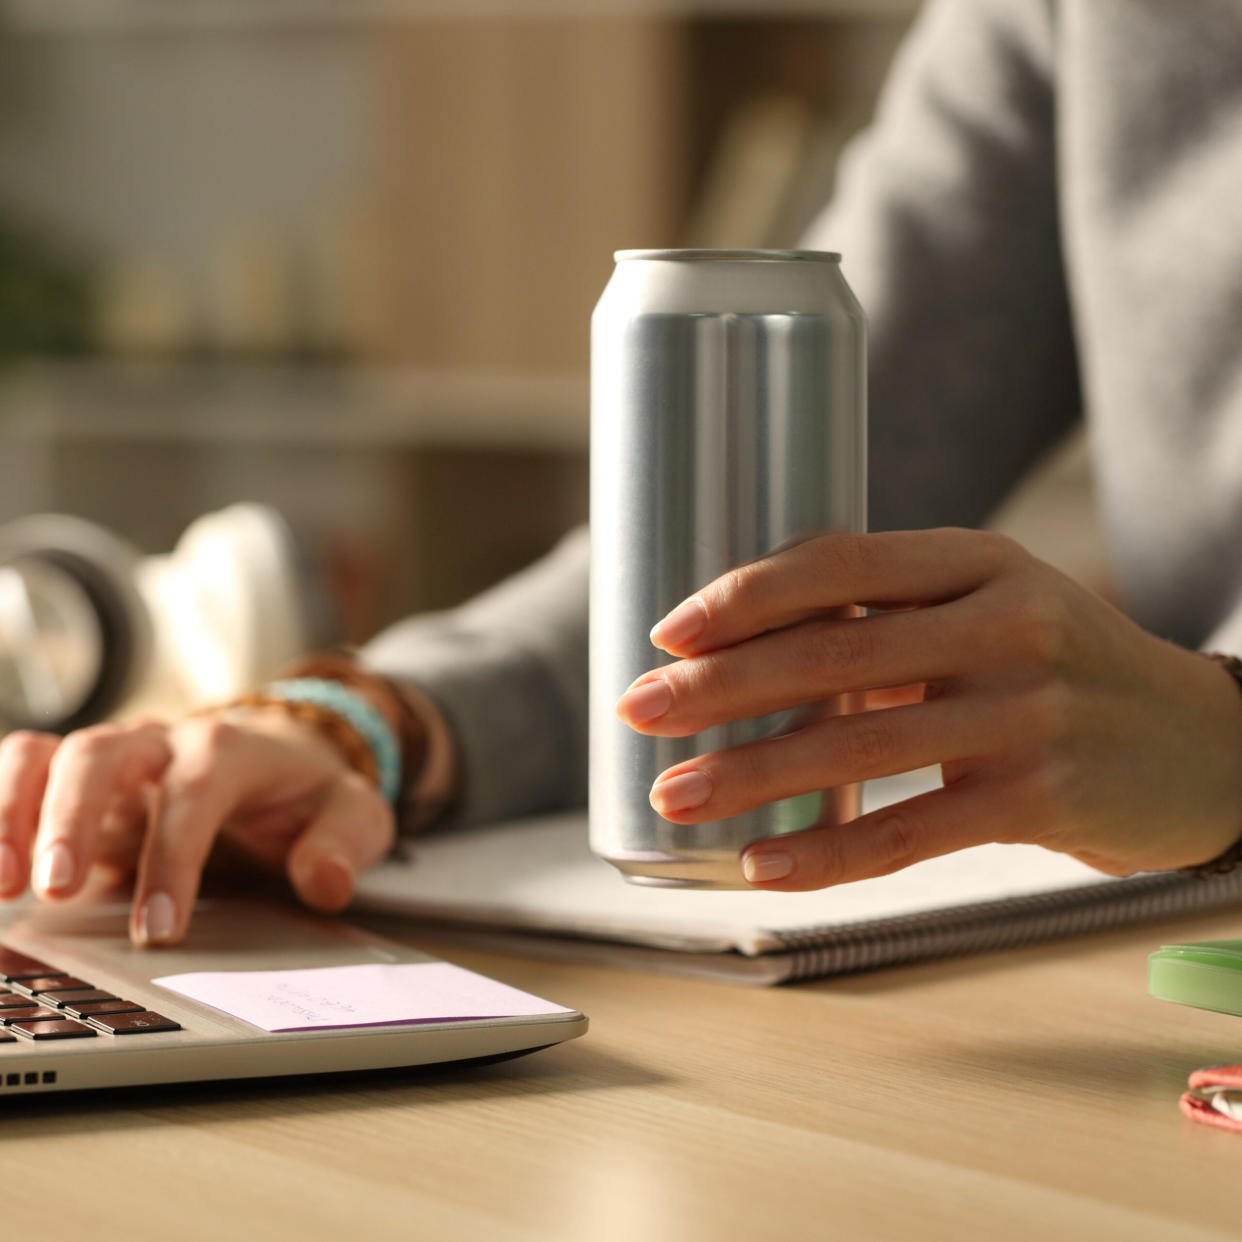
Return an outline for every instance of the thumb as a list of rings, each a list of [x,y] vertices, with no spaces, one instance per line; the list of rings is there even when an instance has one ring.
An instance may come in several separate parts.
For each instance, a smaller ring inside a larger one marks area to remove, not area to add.
[[[360,775],[349,771],[333,782],[320,808],[292,846],[286,860],[286,870],[293,887],[303,902],[315,909],[327,912],[341,911],[349,904],[357,875],[389,852],[396,838],[394,812],[376,788]]]

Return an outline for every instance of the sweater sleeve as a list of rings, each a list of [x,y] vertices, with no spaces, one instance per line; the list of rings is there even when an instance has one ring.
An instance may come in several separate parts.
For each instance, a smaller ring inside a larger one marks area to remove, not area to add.
[[[842,251],[845,273],[870,318],[870,526],[876,530],[980,524],[1033,462],[1061,437],[1081,412],[1077,370],[1060,239],[1055,138],[1055,25],[1051,0],[935,0],[923,11],[894,65],[873,126],[845,153],[833,202],[809,230],[808,246]]]
[[[875,126],[848,155],[836,201],[813,227],[807,245],[843,251],[848,276],[870,317],[872,527],[877,529],[978,523],[1031,462],[1063,432],[1078,412],[1077,379],[1058,236],[1051,72],[1053,29],[1045,0],[933,0],[898,59]],[[409,619],[377,637],[362,656],[376,670],[415,683],[440,706],[459,740],[464,771],[460,820],[478,822],[582,804],[586,794],[588,540],[581,530],[567,537],[546,559],[455,611]]]
[[[461,798],[453,819],[475,824],[586,803],[588,537],[583,527],[567,535],[546,557],[454,610],[411,617],[382,632],[361,651],[362,662],[379,673],[416,685],[444,714],[461,750]]]

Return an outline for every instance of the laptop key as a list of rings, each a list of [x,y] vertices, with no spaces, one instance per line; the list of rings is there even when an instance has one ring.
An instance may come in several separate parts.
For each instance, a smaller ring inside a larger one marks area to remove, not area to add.
[[[30,1000],[25,1006],[15,1007],[0,1011],[0,1028],[12,1021],[17,1021],[43,1011],[45,1008]],[[57,1016],[65,1016],[58,1013]]]
[[[64,1020],[66,1015],[61,1011],[33,1004],[27,1008],[7,1010],[0,1013],[0,1021],[4,1026],[9,1027],[21,1022],[37,1022],[51,1020]]]
[[[9,981],[18,979],[57,975],[64,972],[57,972],[56,967],[0,945],[0,976]]]
[[[59,1015],[56,1021],[35,1021],[13,1024],[9,1029],[15,1031],[25,1038],[33,1040],[45,1040],[91,1036],[96,1033],[88,1027]]]
[[[16,1008],[26,1008],[38,1003],[31,996],[12,992],[4,992],[0,997],[0,1012]]]
[[[92,1015],[88,1020],[92,1025],[116,1035],[124,1035],[137,1033],[174,1031],[182,1029],[179,1023],[149,1011]]]
[[[23,980],[20,985],[33,994],[64,992],[93,988],[92,984],[84,980],[65,975],[61,975]]]
[[[73,1001],[61,1004],[60,1008],[66,1013],[74,1017],[83,1018],[98,1014],[133,1012],[143,1012],[144,1008],[141,1004],[117,998],[108,998],[99,1000]]]
[[[62,993],[46,994],[40,994],[37,998],[39,1003],[66,1008],[71,1004],[78,1002],[84,1002],[113,1000],[117,999],[114,993],[104,989],[94,988],[84,988]]]

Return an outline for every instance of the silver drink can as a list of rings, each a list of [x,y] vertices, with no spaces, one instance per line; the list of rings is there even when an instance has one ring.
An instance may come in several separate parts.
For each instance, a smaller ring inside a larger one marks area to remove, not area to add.
[[[809,793],[727,819],[694,825],[672,825],[651,808],[647,795],[656,776],[674,763],[794,729],[808,709],[728,723],[685,738],[648,738],[629,729],[615,714],[615,702],[635,678],[672,659],[652,646],[648,631],[672,608],[720,575],[802,536],[865,529],[865,319],[840,270],[838,254],[796,251],[639,250],[617,252],[615,271],[593,314],[591,354],[590,820],[592,850],[639,884],[703,888],[745,888],[738,854],[748,842],[857,815],[857,787]],[[812,707],[821,715],[841,705]]]

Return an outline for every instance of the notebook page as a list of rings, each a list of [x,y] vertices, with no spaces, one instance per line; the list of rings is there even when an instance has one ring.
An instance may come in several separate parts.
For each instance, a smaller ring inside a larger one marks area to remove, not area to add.
[[[671,949],[759,954],[786,947],[779,933],[937,910],[973,903],[1110,882],[1108,877],[1068,857],[1025,845],[986,845],[920,863],[901,872],[809,893],[678,890],[627,884],[613,868],[590,854],[585,814],[538,818],[430,836],[413,842],[409,861],[390,863],[360,878],[357,906],[382,912],[606,938]],[[896,800],[929,786],[925,776],[877,784],[867,804]]]

